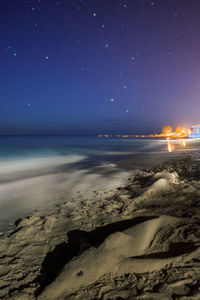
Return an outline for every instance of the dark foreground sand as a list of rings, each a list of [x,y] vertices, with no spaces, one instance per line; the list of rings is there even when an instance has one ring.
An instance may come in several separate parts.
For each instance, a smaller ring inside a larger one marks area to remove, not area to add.
[[[87,199],[83,195],[79,195],[79,203],[68,202],[58,207],[57,211],[46,217],[35,215],[16,222],[16,228],[0,240],[0,299],[38,299],[42,300],[87,299],[177,299],[200,299],[200,160],[196,158],[187,158],[179,160],[169,161],[160,167],[139,172],[130,177],[127,184],[120,187],[112,193],[102,193],[100,196],[98,191],[94,191],[94,196]]]

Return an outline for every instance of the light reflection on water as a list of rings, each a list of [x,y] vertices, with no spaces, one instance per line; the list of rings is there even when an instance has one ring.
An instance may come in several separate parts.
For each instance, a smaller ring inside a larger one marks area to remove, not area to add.
[[[173,140],[167,139],[167,150],[168,152],[172,152],[180,150],[198,150],[198,142],[200,142],[200,139],[189,139]]]
[[[180,149],[184,149],[186,146],[186,142],[185,138],[184,140],[180,140],[176,142],[178,143],[172,143],[168,138],[167,141],[167,148],[168,152],[172,152],[176,150],[177,148]]]
[[[172,145],[169,141],[168,139],[168,152],[172,152],[172,148],[173,150]]]

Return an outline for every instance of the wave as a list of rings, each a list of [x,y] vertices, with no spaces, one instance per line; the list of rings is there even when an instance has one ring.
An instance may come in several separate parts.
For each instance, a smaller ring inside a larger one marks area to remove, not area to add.
[[[72,197],[74,206],[80,201],[80,195],[83,195],[83,200],[94,196],[94,191],[98,191],[100,197],[106,191],[113,190],[122,183],[129,174],[128,172],[122,172],[114,163],[104,163],[94,167],[82,168],[80,163],[87,157],[75,155],[76,156],[58,157],[35,158],[28,160],[24,160],[6,163],[1,169],[0,175],[0,209],[1,213],[0,220],[0,230],[7,230],[14,221],[18,218],[33,214],[34,210],[40,211],[42,215],[50,214],[55,210],[55,206],[64,202],[68,202],[72,203]]]
[[[8,161],[4,161],[0,163],[0,176],[5,174],[8,173],[18,172],[32,170],[39,170],[47,168],[52,168],[57,166],[62,165],[70,164],[78,162],[86,158],[86,156],[76,155],[69,155],[67,156],[51,156],[37,157],[25,159],[20,159]]]

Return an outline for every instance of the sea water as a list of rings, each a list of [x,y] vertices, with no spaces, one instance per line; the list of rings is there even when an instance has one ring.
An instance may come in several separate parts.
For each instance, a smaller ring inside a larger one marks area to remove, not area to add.
[[[115,137],[107,138],[103,137],[101,138],[90,136],[46,136],[4,136],[0,138],[0,231],[8,227],[18,218],[33,214],[36,211],[40,211],[44,214],[50,213],[54,206],[74,197],[75,192],[79,191],[87,195],[89,190],[102,188],[102,185],[106,189],[117,187],[132,171],[144,167],[148,167],[152,161],[154,162],[159,161],[159,158],[170,158],[176,155],[184,155],[191,151],[195,151],[199,149],[199,141],[181,140],[169,141],[165,140],[120,138]]]

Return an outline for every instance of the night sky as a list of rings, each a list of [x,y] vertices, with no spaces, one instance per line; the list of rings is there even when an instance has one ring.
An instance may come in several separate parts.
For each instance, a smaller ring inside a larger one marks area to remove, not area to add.
[[[142,133],[159,132],[163,124],[180,125],[191,125],[200,122],[200,0],[59,0],[0,0],[0,134],[73,134],[124,133]]]

